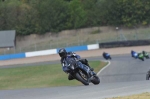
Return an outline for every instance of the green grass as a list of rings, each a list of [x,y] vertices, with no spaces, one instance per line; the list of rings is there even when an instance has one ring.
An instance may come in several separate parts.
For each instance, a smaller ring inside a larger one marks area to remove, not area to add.
[[[67,78],[68,76],[67,74],[63,72],[60,64],[54,64],[52,65],[34,66],[23,67],[11,68],[4,68],[0,69],[0,89],[16,89],[33,88],[45,87],[60,86],[81,85],[81,83],[75,80],[70,81],[69,82]],[[108,63],[106,63],[98,61],[90,61],[90,65],[95,69],[95,72],[97,72],[103,67]]]

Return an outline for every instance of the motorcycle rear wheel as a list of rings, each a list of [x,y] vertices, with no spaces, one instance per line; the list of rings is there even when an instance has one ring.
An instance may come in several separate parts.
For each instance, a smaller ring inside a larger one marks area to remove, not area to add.
[[[77,73],[74,74],[76,75],[74,75],[78,81],[79,81],[85,85],[89,85],[89,80],[87,78],[87,80],[82,77],[80,73],[79,75],[78,71]],[[86,74],[85,73],[85,75],[86,75]]]

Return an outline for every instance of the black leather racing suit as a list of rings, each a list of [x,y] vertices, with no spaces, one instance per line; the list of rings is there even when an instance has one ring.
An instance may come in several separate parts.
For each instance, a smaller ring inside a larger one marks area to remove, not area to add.
[[[68,57],[72,58],[76,58],[82,63],[86,65],[93,71],[93,68],[90,67],[87,60],[85,59],[81,59],[79,55],[78,55],[73,52],[68,52],[66,57],[61,58],[61,60],[62,68],[64,72],[69,73],[67,72],[71,69],[68,68],[68,61],[67,63]],[[69,80],[72,80],[73,78],[70,74],[68,77]]]

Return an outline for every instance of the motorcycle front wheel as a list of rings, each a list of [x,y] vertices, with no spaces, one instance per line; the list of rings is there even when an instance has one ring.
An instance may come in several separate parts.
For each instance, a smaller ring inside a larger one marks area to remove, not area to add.
[[[100,83],[100,80],[98,76],[93,76],[92,80],[90,81],[95,85],[96,85]]]

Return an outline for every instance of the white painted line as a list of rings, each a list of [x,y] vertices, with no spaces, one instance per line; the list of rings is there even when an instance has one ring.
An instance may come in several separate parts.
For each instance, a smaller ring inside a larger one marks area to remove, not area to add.
[[[108,64],[100,70],[97,74],[98,75],[106,68],[112,63],[109,61],[102,60],[105,62],[108,62]]]

